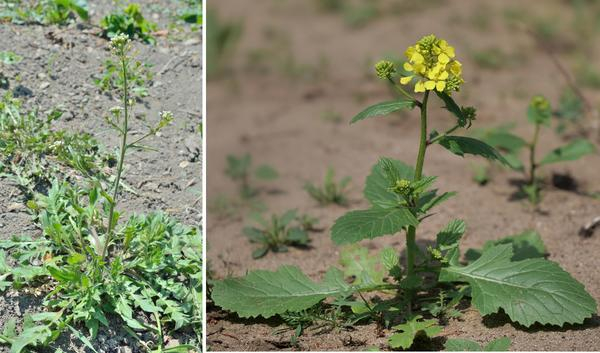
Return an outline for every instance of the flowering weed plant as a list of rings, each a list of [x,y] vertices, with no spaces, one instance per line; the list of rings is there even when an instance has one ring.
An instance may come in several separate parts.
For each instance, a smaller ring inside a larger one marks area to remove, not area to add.
[[[420,115],[420,127],[418,151],[415,166],[384,156],[375,164],[366,180],[364,194],[371,206],[367,209],[351,211],[337,219],[331,230],[331,238],[337,245],[352,245],[341,253],[342,269],[330,268],[321,282],[315,282],[294,266],[284,266],[275,271],[253,271],[240,278],[228,278],[213,283],[212,296],[215,304],[244,318],[281,316],[287,317],[292,313],[306,313],[311,308],[329,306],[346,308],[344,319],[352,323],[375,321],[391,331],[388,342],[391,348],[410,349],[417,337],[433,337],[441,332],[440,319],[461,315],[456,306],[467,297],[482,316],[502,311],[514,322],[526,327],[536,324],[562,326],[568,323],[579,324],[596,313],[597,304],[582,285],[556,263],[545,259],[545,249],[539,235],[532,231],[488,243],[483,249],[470,251],[465,263],[461,261],[460,240],[466,229],[465,221],[453,219],[437,233],[435,244],[425,250],[418,247],[416,241],[420,225],[432,215],[431,211],[456,194],[452,192],[439,192],[433,186],[437,178],[423,173],[427,152],[437,144],[460,157],[470,153],[508,166],[508,161],[493,147],[480,140],[454,134],[460,129],[469,128],[476,118],[476,108],[457,105],[454,95],[464,83],[461,64],[456,58],[455,50],[445,41],[429,34],[407,49],[404,67],[411,74],[399,76],[393,63],[384,61],[376,65],[377,76],[392,83],[400,95],[399,99],[370,106],[352,119],[352,123],[401,110],[418,108]],[[386,247],[375,257],[357,243],[363,240],[400,233],[405,239],[405,260],[401,261],[400,250]],[[445,109],[456,119],[454,126],[443,133],[429,127],[428,110],[430,101],[436,98],[442,101]],[[506,338],[489,343],[490,349],[505,350],[510,345]],[[449,348],[473,347],[473,342],[449,340]],[[414,96],[403,87],[414,82]],[[364,295],[369,292],[377,292],[376,296]]]
[[[86,186],[74,185],[55,179],[47,195],[39,193],[28,203],[43,237],[14,236],[11,240],[0,240],[0,291],[15,290],[44,295],[43,304],[48,310],[26,316],[20,333],[15,330],[15,320],[6,324],[0,338],[0,343],[11,345],[11,353],[25,352],[32,347],[46,346],[53,342],[65,331],[69,331],[83,342],[88,349],[96,353],[93,342],[101,328],[110,329],[115,322],[138,343],[138,347],[148,352],[179,352],[200,351],[202,310],[201,297],[201,239],[197,228],[185,226],[161,213],[134,215],[121,222],[119,207],[126,154],[132,149],[145,148],[142,143],[168,124],[174,118],[170,112],[161,112],[159,121],[145,132],[131,140],[134,101],[131,97],[128,70],[132,64],[130,55],[131,43],[126,35],[118,35],[111,40],[111,48],[121,72],[121,106],[113,108],[106,120],[120,138],[114,174],[107,186],[96,178],[88,178]],[[176,331],[186,331],[191,338],[188,344],[166,347],[166,336]]]

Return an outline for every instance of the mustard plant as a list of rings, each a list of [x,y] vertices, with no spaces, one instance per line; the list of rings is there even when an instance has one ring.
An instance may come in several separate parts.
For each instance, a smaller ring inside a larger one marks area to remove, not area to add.
[[[302,311],[323,304],[326,298],[333,298],[333,304],[351,308],[360,321],[377,321],[391,332],[388,342],[391,348],[409,349],[417,337],[434,337],[441,331],[440,320],[446,315],[457,315],[456,305],[466,298],[471,297],[471,303],[483,316],[504,311],[510,320],[525,327],[535,324],[562,326],[567,323],[580,324],[597,312],[596,303],[582,285],[556,263],[545,259],[545,254],[527,251],[529,242],[540,243],[542,238],[536,233],[509,237],[488,245],[469,261],[461,261],[459,241],[466,230],[466,222],[455,218],[437,233],[435,244],[424,250],[417,246],[418,227],[433,216],[431,210],[453,196],[453,192],[440,192],[432,187],[437,177],[424,175],[424,168],[427,152],[438,145],[459,156],[471,154],[506,164],[507,160],[491,146],[480,140],[455,134],[458,130],[470,127],[476,117],[475,108],[457,104],[454,97],[464,83],[461,63],[457,60],[454,48],[442,39],[428,34],[405,51],[406,61],[403,66],[408,75],[397,75],[398,70],[392,62],[382,61],[376,65],[376,76],[394,85],[400,98],[371,106],[352,118],[352,123],[406,109],[419,109],[418,151],[414,167],[395,159],[383,157],[375,164],[366,180],[364,194],[371,206],[367,209],[351,211],[337,219],[331,230],[331,238],[337,245],[353,245],[349,250],[342,250],[342,270],[335,267],[329,269],[321,282],[315,282],[294,266],[283,266],[275,271],[252,271],[242,278],[227,278],[213,283],[212,296],[215,304],[244,318],[269,317]],[[400,233],[405,239],[404,256],[400,256],[400,250],[389,247],[382,249],[376,257],[356,243],[361,241]],[[452,127],[442,132],[431,129],[428,114],[431,100],[438,97],[455,120]],[[380,293],[374,297],[362,295],[368,292]],[[413,87],[411,93],[404,87]]]

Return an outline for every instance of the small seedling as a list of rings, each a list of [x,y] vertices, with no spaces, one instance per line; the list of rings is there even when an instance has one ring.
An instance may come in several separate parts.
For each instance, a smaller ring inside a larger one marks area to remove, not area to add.
[[[217,13],[211,10],[207,13],[206,22],[207,30],[206,47],[207,65],[206,67],[207,77],[214,78],[227,72],[228,70],[234,49],[240,38],[243,30],[242,24],[238,21],[227,22],[222,20]]]
[[[352,178],[348,177],[344,177],[338,182],[335,181],[335,173],[334,169],[330,167],[327,171],[323,186],[319,187],[309,182],[305,184],[304,188],[312,198],[316,200],[320,205],[335,204],[345,206],[348,204],[348,200],[346,196],[346,188]]]
[[[9,89],[10,85],[9,79],[4,74],[1,69],[3,65],[12,65],[18,63],[22,60],[22,57],[10,51],[0,51],[0,89]]]
[[[522,193],[534,204],[539,203],[542,182],[538,175],[539,169],[544,166],[555,163],[576,160],[586,155],[594,153],[596,149],[594,145],[586,139],[578,138],[563,146],[554,149],[538,161],[536,152],[538,147],[539,135],[543,127],[550,127],[552,116],[551,106],[547,99],[541,96],[536,96],[531,99],[527,112],[527,119],[534,127],[533,137],[529,142],[503,128],[490,129],[486,131],[482,139],[491,145],[496,147],[503,152],[505,158],[509,163],[510,167],[523,173],[526,179],[526,183],[521,189]],[[527,149],[528,153],[527,163],[522,162],[519,157],[523,149]]]
[[[231,179],[240,184],[240,194],[243,199],[250,199],[258,194],[258,189],[253,186],[251,180],[253,178],[266,181],[276,179],[278,175],[277,171],[268,165],[261,165],[254,169],[252,167],[252,158],[250,154],[246,154],[240,157],[232,155],[227,155],[227,168],[225,172]]]
[[[273,214],[269,220],[263,218],[260,214],[256,214],[254,218],[262,228],[252,227],[245,227],[242,232],[249,238],[250,242],[260,244],[259,248],[253,251],[252,257],[256,259],[263,257],[270,251],[277,252],[286,252],[289,246],[306,246],[309,241],[308,234],[302,224],[297,224],[297,214],[296,210],[290,210],[280,216]]]
[[[429,34],[405,51],[407,60],[403,67],[412,74],[398,77],[394,63],[383,61],[376,65],[376,74],[382,79],[393,83],[401,97],[369,107],[352,119],[353,123],[403,109],[418,108],[420,117],[419,142],[415,168],[395,159],[381,157],[366,180],[364,194],[371,206],[367,209],[350,211],[336,220],[331,230],[331,239],[338,245],[352,244],[386,235],[403,233],[406,244],[404,248],[405,256],[400,257],[398,249],[386,248],[377,257],[369,256],[369,249],[354,249],[353,255],[341,263],[345,270],[330,268],[319,283],[311,279],[296,266],[283,266],[275,271],[252,271],[242,278],[227,278],[213,283],[212,298],[215,304],[244,318],[269,317],[304,311],[331,297],[337,304],[365,313],[364,320],[377,318],[381,324],[395,331],[388,339],[389,347],[411,349],[417,337],[432,337],[440,332],[439,318],[424,315],[448,315],[462,297],[470,297],[472,306],[484,316],[503,311],[511,321],[523,327],[530,327],[535,324],[561,326],[582,323],[597,312],[597,304],[583,286],[556,263],[545,259],[538,251],[528,251],[542,242],[538,233],[501,239],[481,249],[477,258],[465,265],[461,263],[460,240],[466,230],[465,221],[453,219],[437,234],[435,243],[424,252],[416,244],[418,227],[432,216],[431,210],[456,194],[451,192],[440,193],[432,187],[437,177],[423,175],[426,152],[438,145],[456,155],[473,154],[508,165],[508,161],[493,147],[478,139],[453,134],[457,129],[470,127],[476,117],[475,108],[457,105],[454,95],[463,84],[461,63],[456,60],[454,48],[445,41]],[[437,96],[456,121],[453,127],[441,133],[430,128],[428,114],[429,101]],[[392,299],[380,299],[380,295],[364,296],[367,292],[385,293]],[[414,80],[414,96],[402,87]],[[536,99],[534,106],[536,115],[541,102]],[[448,293],[440,303],[440,289]]]
[[[120,13],[110,14],[103,18],[100,23],[100,26],[103,30],[102,36],[108,38],[112,38],[120,34],[125,34],[132,40],[138,38],[146,43],[155,44],[155,39],[152,34],[157,28],[156,24],[148,21],[143,15],[139,4],[133,3],[129,3]]]

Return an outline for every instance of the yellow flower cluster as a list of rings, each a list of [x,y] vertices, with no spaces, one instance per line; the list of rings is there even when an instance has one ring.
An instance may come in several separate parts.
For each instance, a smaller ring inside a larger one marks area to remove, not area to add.
[[[454,59],[455,55],[455,49],[444,40],[436,38],[436,35],[429,35],[420,39],[414,46],[410,46],[405,52],[408,61],[403,64],[404,69],[413,74],[401,78],[399,83],[406,85],[415,78],[417,79],[414,89],[415,92],[422,92],[434,90],[448,93],[458,90],[464,81],[461,76],[462,72],[462,66],[460,62]]]

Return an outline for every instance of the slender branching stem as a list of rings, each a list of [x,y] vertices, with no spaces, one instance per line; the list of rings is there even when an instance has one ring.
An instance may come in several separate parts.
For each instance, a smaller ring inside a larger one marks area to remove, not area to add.
[[[129,100],[127,64],[126,54],[121,51],[121,66],[123,78],[123,104],[124,110],[122,130],[120,152],[117,168],[117,174],[114,183],[113,199],[110,204],[107,235],[101,256],[102,259],[106,256],[107,250],[113,237],[115,219],[114,221],[115,213],[115,209],[117,202],[119,189],[124,163],[125,156],[128,145],[127,144],[129,110]]]
[[[393,77],[388,77],[388,80],[398,93],[399,93],[407,98],[411,101],[415,103],[416,106],[421,107],[421,103],[408,93],[391,78]]]
[[[414,181],[417,181],[421,179],[427,145],[427,104],[429,95],[429,91],[426,91],[420,106],[421,114],[420,137],[420,141],[414,177]],[[406,238],[407,265],[406,269],[407,273],[407,278],[412,278],[415,274],[415,257],[418,250],[416,243],[416,227],[409,225]],[[411,291],[407,294],[409,295],[408,304],[409,315],[412,310],[412,298],[415,292]]]

